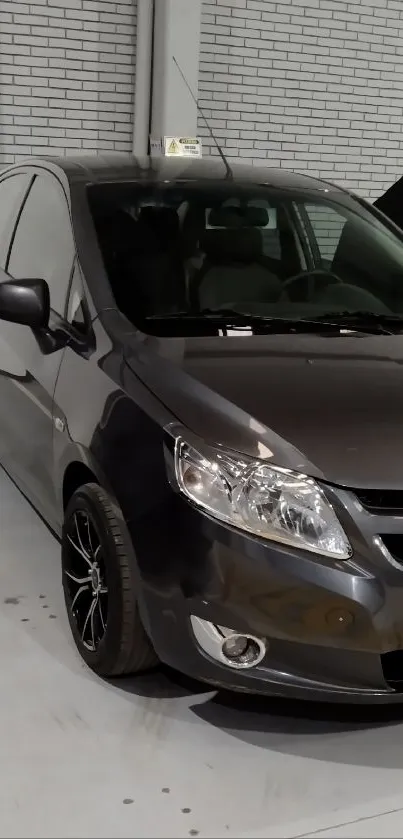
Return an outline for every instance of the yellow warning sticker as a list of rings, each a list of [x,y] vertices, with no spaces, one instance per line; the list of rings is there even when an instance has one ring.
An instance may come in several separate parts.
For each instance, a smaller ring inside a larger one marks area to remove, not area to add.
[[[165,156],[194,157],[202,157],[202,150],[201,141],[197,138],[165,137],[164,140],[164,152]]]

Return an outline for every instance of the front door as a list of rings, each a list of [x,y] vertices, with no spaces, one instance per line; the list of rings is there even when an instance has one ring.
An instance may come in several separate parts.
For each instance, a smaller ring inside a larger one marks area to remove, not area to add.
[[[53,477],[53,396],[64,349],[62,345],[53,350],[28,327],[0,321],[0,461],[30,499],[48,519],[53,519],[55,500]],[[59,181],[52,174],[41,172],[36,174],[20,215],[6,264],[7,275],[13,279],[43,278],[49,284],[51,309],[50,329],[63,319],[75,255],[75,248],[67,198]]]

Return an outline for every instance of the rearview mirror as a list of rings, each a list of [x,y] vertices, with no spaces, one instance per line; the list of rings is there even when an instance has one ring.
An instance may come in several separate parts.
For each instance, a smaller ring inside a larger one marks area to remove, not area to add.
[[[225,228],[254,227],[266,227],[269,223],[269,214],[267,209],[249,205],[244,207],[225,205],[219,207],[212,208],[209,214],[208,223],[210,227]]]
[[[46,328],[48,326],[50,311],[50,301],[49,288],[46,281],[35,279],[28,279],[24,280],[6,280],[0,284],[0,319],[19,324],[28,326],[34,329]]]

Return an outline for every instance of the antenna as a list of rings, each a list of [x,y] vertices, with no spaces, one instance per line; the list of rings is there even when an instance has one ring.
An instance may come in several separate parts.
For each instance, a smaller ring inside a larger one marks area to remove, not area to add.
[[[229,163],[221,147],[216,138],[203,110],[199,104],[175,56],[172,56],[173,60],[192,98],[196,105],[198,111],[201,115],[214,142],[226,168],[227,178],[232,179],[233,177],[233,173]]]

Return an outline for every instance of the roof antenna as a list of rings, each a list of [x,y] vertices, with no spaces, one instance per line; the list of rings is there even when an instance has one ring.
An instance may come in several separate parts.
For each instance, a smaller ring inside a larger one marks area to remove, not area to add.
[[[213,140],[222,159],[226,169],[227,178],[232,179],[233,177],[233,173],[229,163],[224,153],[213,132],[211,127],[190,86],[175,56],[172,56],[173,60],[192,98],[196,105],[198,111],[201,115]]]

